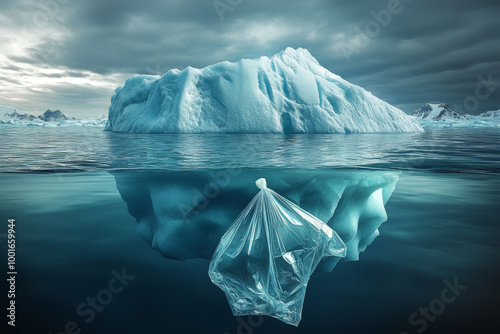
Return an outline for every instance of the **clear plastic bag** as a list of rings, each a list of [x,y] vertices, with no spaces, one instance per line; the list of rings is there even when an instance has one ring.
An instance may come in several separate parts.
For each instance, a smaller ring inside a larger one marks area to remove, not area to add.
[[[330,256],[345,257],[347,247],[337,234],[325,223],[267,187],[265,179],[258,179],[256,183],[260,191],[238,217],[222,238],[211,260],[209,271],[212,282],[224,291],[235,316],[252,315],[266,315],[274,317],[288,324],[298,326],[301,318],[302,307],[309,278],[322,258]]]

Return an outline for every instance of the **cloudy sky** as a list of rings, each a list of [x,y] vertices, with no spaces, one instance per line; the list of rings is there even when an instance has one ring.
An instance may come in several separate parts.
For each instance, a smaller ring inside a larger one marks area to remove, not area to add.
[[[159,1],[141,0],[1,0],[0,8],[0,105],[11,105],[24,111],[42,112],[48,109],[59,109],[68,114],[78,116],[94,116],[106,114],[114,88],[122,84],[127,77],[136,74],[162,74],[172,68],[201,67],[224,60],[236,60],[274,54],[289,46],[307,48],[323,66],[407,112],[427,102],[446,102],[462,113],[476,113],[500,109],[500,2],[492,0],[443,0],[439,1],[413,0],[357,0],[310,0],[306,1],[280,0],[163,0]]]

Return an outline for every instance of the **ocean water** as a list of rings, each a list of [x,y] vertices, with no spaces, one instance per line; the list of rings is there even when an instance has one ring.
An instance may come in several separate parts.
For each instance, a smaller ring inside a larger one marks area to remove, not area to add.
[[[16,218],[16,328],[7,325],[3,315],[2,333],[356,333],[497,333],[500,327],[496,319],[500,308],[500,231],[498,215],[500,199],[500,131],[492,129],[439,129],[413,134],[294,135],[145,135],[108,133],[99,128],[37,128],[2,126],[0,130],[0,242],[2,266],[7,277],[7,219]],[[219,221],[230,221],[257,189],[251,181],[258,175],[264,175],[285,194],[291,194],[313,174],[344,180],[361,174],[364,180],[372,180],[383,175],[398,178],[394,190],[386,205],[388,220],[379,227],[380,234],[355,261],[341,262],[330,273],[316,272],[309,281],[300,325],[296,328],[269,317],[233,317],[223,292],[211,283],[207,274],[209,251],[201,241]],[[179,197],[221,173],[229,174],[230,193],[214,194],[209,205],[218,208],[210,214],[215,224],[191,229],[186,248],[179,242],[173,249],[148,242],[148,230],[138,227],[136,219],[151,219],[150,213],[169,215],[168,207],[156,203]],[[5,280],[2,280],[2,304],[7,305]],[[89,306],[93,300],[100,300],[94,310]]]

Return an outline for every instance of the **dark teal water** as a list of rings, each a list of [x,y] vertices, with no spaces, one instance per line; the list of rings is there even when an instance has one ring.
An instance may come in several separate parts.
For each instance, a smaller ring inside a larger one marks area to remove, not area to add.
[[[6,268],[7,218],[15,218],[17,242],[16,328],[7,327],[4,315],[1,333],[56,333],[65,332],[94,333],[463,333],[496,333],[500,327],[496,320],[500,307],[500,229],[498,217],[500,199],[499,148],[500,133],[492,131],[446,130],[404,135],[276,136],[152,136],[103,133],[100,129],[28,129],[1,127],[2,159],[0,163],[0,232],[2,267]],[[233,318],[224,294],[207,278],[208,261],[203,259],[181,261],[165,259],[136,233],[136,223],[118,189],[114,173],[132,180],[140,173],[185,171],[196,178],[201,172],[241,167],[241,177],[259,167],[279,175],[288,169],[337,170],[354,169],[400,173],[396,187],[386,206],[388,220],[380,228],[380,234],[357,261],[339,263],[331,273],[315,273],[309,282],[300,325],[297,329],[272,318]],[[110,280],[123,270],[130,278],[119,292],[108,294]],[[88,299],[97,297],[107,302],[100,311],[89,312]],[[448,286],[456,281],[460,287],[455,294]],[[2,285],[2,303],[6,304],[6,286]],[[427,320],[421,308],[430,309]]]

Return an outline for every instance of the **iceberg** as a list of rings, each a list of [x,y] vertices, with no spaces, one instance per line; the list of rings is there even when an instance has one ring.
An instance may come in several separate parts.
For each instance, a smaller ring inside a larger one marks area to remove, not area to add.
[[[424,131],[414,119],[395,107],[379,99],[366,90],[347,81],[325,69],[306,49],[287,49],[273,56],[254,59],[243,59],[234,63],[225,61],[200,69],[189,67],[181,71],[173,68],[162,76],[137,75],[127,79],[124,86],[118,87],[112,97],[105,130],[116,132],[149,133],[347,133],[374,132],[407,132]]]
[[[488,111],[480,114],[479,117],[488,118],[499,118],[500,116],[500,110],[495,110],[497,111]]]
[[[346,245],[347,249],[346,257],[340,261],[354,261],[359,259],[359,254],[365,250],[379,234],[379,226],[388,219],[385,206],[394,189],[399,178],[398,172],[388,171],[273,168],[275,169],[223,169],[188,171],[109,171],[115,178],[118,191],[127,205],[129,213],[137,222],[136,231],[151,247],[169,259],[182,260],[200,258],[210,260],[221,238],[239,214],[253,198],[255,191],[247,186],[263,176],[273,186],[273,190],[324,222],[337,233]],[[317,271],[331,272],[341,258],[329,257],[318,264]]]
[[[0,125],[18,126],[39,127],[44,127],[48,128],[57,127],[100,127],[104,128],[105,126],[106,120],[98,119],[76,119],[72,120],[50,121],[43,121],[39,119],[31,120],[27,120],[10,119],[6,120],[0,120]]]

